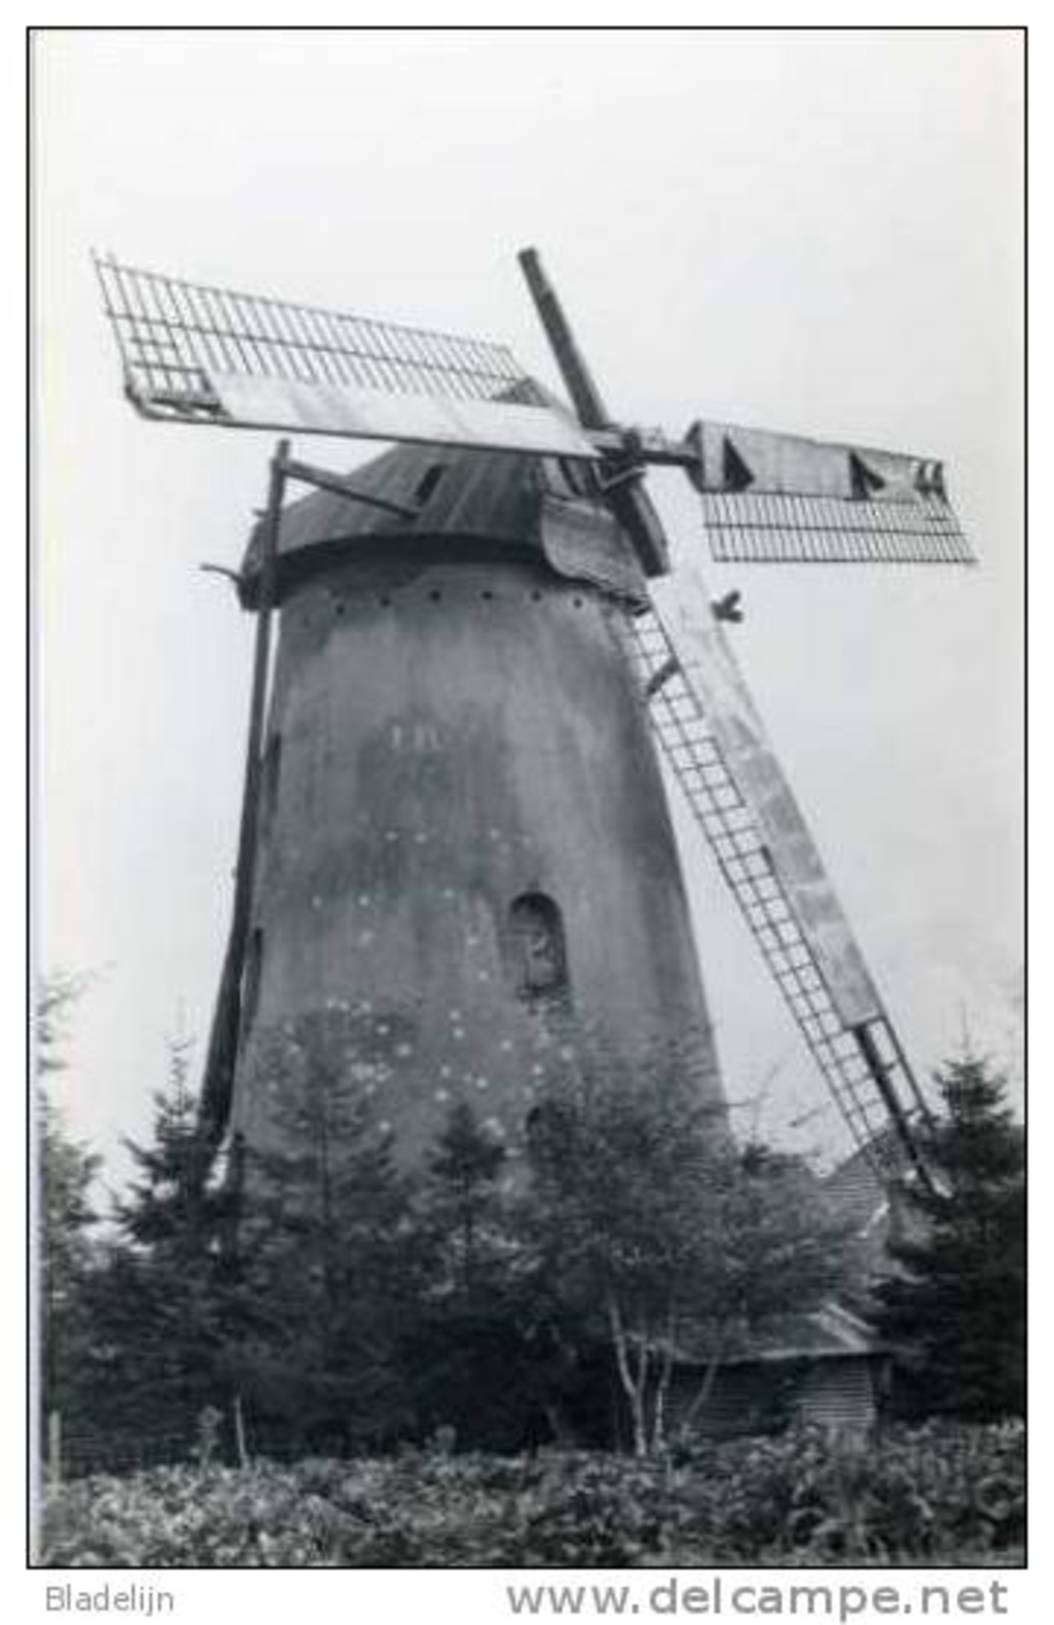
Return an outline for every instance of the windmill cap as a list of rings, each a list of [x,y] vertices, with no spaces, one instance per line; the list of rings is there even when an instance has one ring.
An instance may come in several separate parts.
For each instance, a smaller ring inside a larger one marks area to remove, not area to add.
[[[575,464],[536,455],[430,446],[402,445],[338,477],[364,496],[410,511],[401,514],[318,489],[283,507],[278,538],[278,597],[333,558],[361,547],[373,557],[387,542],[404,554],[408,547],[439,560],[467,547],[475,558],[534,560],[567,578],[588,580],[620,597],[643,600],[645,587],[628,542],[602,502],[591,496]],[[241,572],[241,598],[246,607],[256,607],[264,531],[262,519],[252,529]]]

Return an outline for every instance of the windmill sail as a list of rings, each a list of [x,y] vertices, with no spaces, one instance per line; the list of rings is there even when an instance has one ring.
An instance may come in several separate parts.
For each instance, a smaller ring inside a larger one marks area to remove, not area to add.
[[[907,1158],[925,1183],[931,1183],[912,1128],[911,1115],[926,1113],[925,1103],[878,996],[730,652],[715,623],[701,577],[680,573],[673,608],[660,595],[655,608],[619,620],[630,658],[650,702],[659,741],[851,1133],[880,1176],[896,1175]],[[615,518],[626,531],[647,574],[661,577],[669,568],[669,553],[661,523],[638,481],[645,461],[680,462],[703,494],[710,488],[741,490],[758,479],[734,444],[716,474],[712,465],[713,438],[700,423],[679,447],[656,443],[650,454],[641,434],[624,437],[625,466],[602,469],[601,485]],[[605,406],[534,249],[519,255],[533,300],[580,418],[591,429],[608,422]],[[791,455],[784,437],[758,434],[748,448],[760,462],[761,441],[782,454],[768,476],[782,489],[811,491],[833,453],[848,469],[846,492],[830,499],[848,506],[862,477],[860,455],[845,448],[814,446],[815,456]],[[871,488],[895,484],[891,465],[870,469]],[[941,491],[939,469],[921,476]],[[727,433],[719,439],[724,459]]]
[[[914,563],[969,564],[975,562],[946,494],[942,463],[930,459],[715,423],[695,424],[686,438],[698,455],[687,471],[701,497],[704,525],[713,558],[719,562]]]
[[[657,590],[654,609],[625,621],[627,650],[648,697],[659,742],[769,968],[855,1142],[887,1177],[906,1157],[918,1161],[911,1120],[927,1109],[794,797],[778,763],[720,626],[715,622],[701,578],[686,569],[669,595]],[[894,1148],[887,1133],[891,1116],[899,1134]]]
[[[942,465],[925,459],[719,424],[696,424],[679,443],[612,422],[536,253],[526,249],[519,258],[579,420],[528,377],[505,346],[192,283],[95,258],[96,273],[122,358],[127,395],[144,416],[175,421],[524,452],[580,460],[649,578],[669,570],[667,538],[640,479],[648,464],[683,466],[700,494],[712,550],[720,561],[808,561],[973,562],[945,492]],[[891,1117],[903,1151],[926,1178],[910,1123],[926,1106],[880,1000],[699,580],[680,579],[677,600],[627,619],[626,640],[650,699],[660,742],[855,1140],[874,1158]],[[555,545],[574,548],[574,537],[558,524]],[[305,465],[287,464],[286,473],[302,478]]]
[[[528,376],[505,345],[199,284],[95,257],[95,269],[122,359],[126,392],[141,415],[167,421],[522,452],[580,460],[602,468],[601,481],[651,576],[668,568],[663,546],[643,492],[621,484],[649,462],[683,465],[700,494],[713,557],[730,562],[973,562],[946,494],[940,462],[717,423],[696,423],[681,442],[611,424],[536,255],[527,250],[521,257],[581,422]]]
[[[126,393],[143,416],[170,421],[517,451],[591,460],[600,456],[566,411],[559,410],[503,345],[202,285],[96,258],[95,268],[123,362]]]

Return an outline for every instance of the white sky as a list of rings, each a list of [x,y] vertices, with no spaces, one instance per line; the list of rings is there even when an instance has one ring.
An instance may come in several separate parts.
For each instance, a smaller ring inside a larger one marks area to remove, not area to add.
[[[50,34],[38,40],[35,151],[41,700],[40,961],[100,973],[78,1014],[66,1093],[75,1127],[110,1155],[121,1133],[143,1133],[165,1068],[164,1036],[180,1025],[205,1040],[228,917],[242,764],[251,628],[222,581],[196,573],[202,559],[237,565],[274,437],[144,424],[126,404],[88,259],[90,245],[177,275],[509,340],[530,369],[556,383],[514,256],[528,242],[539,246],[614,414],[678,432],[699,414],[944,457],[955,504],[983,562],[979,571],[707,567],[715,593],[741,587],[748,616],[735,645],[910,1054],[923,1073],[958,1045],[965,1015],[976,1041],[1011,1059],[1021,947],[1021,44],[1011,32],[890,33]],[[825,1099],[693,830],[684,828],[684,861],[730,1095],[740,1099],[779,1067],[762,1125],[772,1132]],[[651,481],[678,543],[705,558],[695,501],[678,475]],[[347,468],[371,450],[303,440],[314,459]]]

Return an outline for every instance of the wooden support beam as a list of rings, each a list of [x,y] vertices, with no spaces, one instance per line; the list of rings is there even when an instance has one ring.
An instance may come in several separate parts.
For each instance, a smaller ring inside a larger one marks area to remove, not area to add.
[[[192,1173],[192,1182],[203,1182],[227,1126],[240,1036],[242,979],[251,918],[257,846],[263,736],[270,660],[272,614],[275,596],[277,554],[283,493],[288,472],[289,441],[281,440],[271,461],[268,501],[262,536],[260,580],[242,799],[231,924],[206,1057],[202,1089],[199,1130],[202,1155]]]
[[[365,493],[359,490],[349,481],[338,475],[292,459],[287,459],[284,466],[286,477],[321,489],[343,498],[409,519],[416,518],[419,510]]]

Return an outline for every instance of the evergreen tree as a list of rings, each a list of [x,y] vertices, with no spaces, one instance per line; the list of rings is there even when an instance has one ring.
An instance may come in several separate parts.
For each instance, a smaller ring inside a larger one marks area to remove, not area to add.
[[[197,1101],[189,1083],[192,1043],[187,1039],[170,1039],[167,1087],[155,1093],[152,1141],[144,1146],[126,1137],[123,1141],[139,1176],[131,1182],[127,1196],[114,1201],[115,1216],[129,1243],[158,1257],[162,1255],[195,1259],[212,1248],[225,1200],[215,1184],[202,1190],[197,1175],[201,1159]]]
[[[48,1075],[67,1068],[63,1047],[68,1034],[68,1027],[72,1008],[91,980],[88,975],[57,971],[43,978],[36,991],[33,1013],[33,1033],[37,1080],[46,1080]]]
[[[460,1102],[454,1106],[428,1160],[428,1173],[424,1192],[425,1210],[424,1222],[433,1244],[432,1259],[434,1271],[432,1290],[436,1295],[470,1297],[490,1284],[501,1262],[503,1235],[502,1195],[498,1184],[506,1162],[506,1147],[482,1129],[470,1106]]]
[[[238,1234],[238,1263],[251,1313],[236,1356],[256,1436],[268,1435],[275,1449],[344,1449],[385,1442],[413,1427],[412,1403],[400,1350],[417,1310],[421,1287],[420,1244],[412,1210],[410,1180],[394,1163],[392,1130],[379,1117],[366,1090],[354,1031],[338,1012],[319,1012],[268,1036],[258,1049],[255,1085],[273,1104],[269,1113],[270,1144],[246,1154]]]
[[[37,1259],[42,1352],[41,1397],[44,1411],[75,1409],[84,1362],[91,1347],[92,1330],[86,1292],[96,1258],[91,1233],[98,1220],[90,1194],[100,1167],[100,1158],[69,1136],[61,1110],[49,1095],[50,1076],[66,1068],[63,1048],[70,1009],[84,987],[84,979],[60,974],[47,979],[38,992],[35,1010],[35,1097],[38,1186]]]
[[[124,1140],[137,1172],[126,1194],[113,1201],[117,1232],[91,1285],[90,1306],[99,1341],[93,1360],[93,1417],[116,1460],[126,1454],[146,1460],[188,1448],[203,1408],[219,1406],[228,1414],[232,1397],[225,1352],[235,1331],[239,1299],[224,1239],[230,1225],[230,1194],[218,1179],[201,1182],[196,1100],[189,1086],[190,1046],[186,1040],[171,1040],[167,1086],[155,1094],[152,1139],[146,1143]]]
[[[38,1254],[42,1344],[42,1397],[45,1410],[67,1411],[75,1405],[83,1364],[91,1350],[92,1328],[89,1306],[90,1283],[96,1256],[91,1233],[97,1221],[90,1194],[101,1160],[69,1137],[60,1112],[41,1089],[37,1097],[40,1187],[40,1213]]]
[[[893,1273],[877,1287],[877,1327],[902,1353],[905,1371],[902,1406],[914,1413],[984,1420],[1023,1414],[1025,1394],[1025,1195],[1023,1134],[1005,1103],[1005,1081],[983,1060],[968,1055],[947,1065],[936,1076],[943,1109],[925,1146],[936,1189],[913,1185],[904,1189],[905,1234],[889,1244]]]
[[[535,1286],[530,1259],[518,1230],[505,1145],[480,1124],[469,1104],[455,1104],[428,1160],[418,1197],[417,1212],[426,1269],[419,1316],[405,1351],[424,1431],[448,1428],[462,1445],[513,1450],[550,1433],[544,1422],[545,1350],[535,1325]]]

